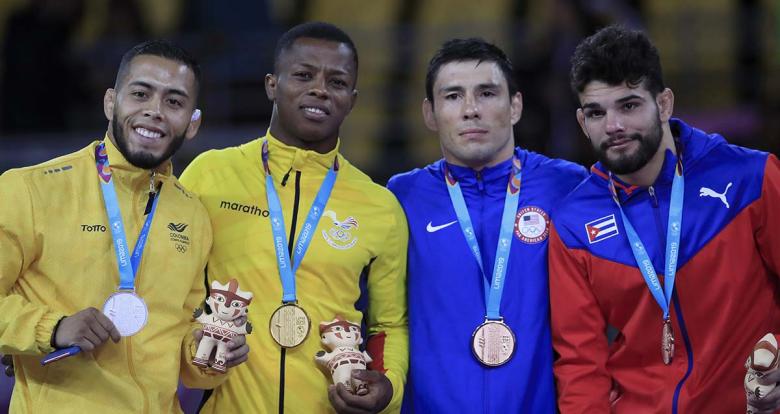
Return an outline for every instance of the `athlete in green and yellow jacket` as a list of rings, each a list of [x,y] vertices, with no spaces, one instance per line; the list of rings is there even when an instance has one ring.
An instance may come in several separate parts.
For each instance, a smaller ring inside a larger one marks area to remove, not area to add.
[[[201,121],[193,110],[197,93],[197,64],[182,50],[166,42],[147,42],[133,48],[122,58],[116,88],[107,90],[103,106],[110,125],[105,139],[76,152],[35,166],[10,170],[0,176],[0,353],[13,355],[16,379],[9,412],[19,413],[181,413],[176,394],[179,378],[189,387],[210,388],[219,384],[226,376],[209,374],[191,365],[193,338],[192,310],[205,299],[204,270],[212,239],[209,219],[201,203],[172,177],[169,157],[185,139],[193,138]],[[135,294],[144,300],[148,312],[145,325],[133,336],[120,337],[122,323],[98,311],[120,285],[118,262],[127,259],[147,218],[153,217],[132,285]],[[125,248],[114,249],[111,223],[108,218],[103,186],[113,183],[126,237]],[[40,361],[47,352],[76,345],[82,352],[42,367]],[[228,363],[235,365],[247,352],[234,347]],[[110,167],[96,161],[107,157]]]
[[[214,246],[208,262],[208,279],[238,278],[241,288],[255,293],[247,315],[257,330],[246,338],[251,350],[247,363],[234,369],[229,379],[208,397],[203,413],[286,413],[357,412],[397,411],[400,407],[408,362],[408,348],[405,285],[408,232],[405,217],[395,197],[347,161],[339,152],[338,128],[354,104],[357,58],[353,43],[342,31],[330,25],[310,22],[285,33],[277,47],[276,74],[266,76],[266,89],[275,106],[268,135],[237,147],[205,153],[192,162],[182,175],[182,183],[199,195],[210,216],[214,232]],[[283,292],[272,227],[273,216],[267,200],[266,174],[262,154],[267,141],[268,169],[280,202],[286,240],[279,249],[292,255],[303,234],[309,235],[310,243],[295,274],[297,303],[311,319],[311,332],[299,346],[282,349],[269,333],[269,319],[282,302]],[[313,358],[322,349],[317,325],[331,321],[338,315],[353,322],[364,322],[367,350],[373,360],[368,371],[352,372],[368,382],[369,395],[353,396],[342,386],[332,387],[330,374],[322,374]],[[339,164],[334,186],[315,228],[304,225],[313,202],[335,160]]]
[[[324,154],[284,145],[269,134],[241,146],[201,154],[183,173],[182,182],[200,197],[210,216],[214,233],[214,246],[208,262],[209,280],[236,278],[243,289],[255,293],[247,315],[257,330],[246,338],[251,351],[248,362],[234,369],[229,379],[211,395],[203,412],[277,412],[283,390],[285,412],[327,412],[329,378],[319,371],[313,356],[322,349],[317,325],[340,315],[348,320],[368,323],[368,352],[374,360],[372,368],[385,371],[393,386],[393,399],[399,402],[407,368],[407,339],[405,287],[407,233],[405,218],[398,203],[389,191],[378,185],[338,154],[338,148]],[[298,303],[312,320],[311,333],[300,346],[282,351],[270,335],[268,327],[271,315],[281,305],[282,287],[276,260],[266,195],[261,150],[263,140],[269,141],[269,166],[283,210],[285,229],[291,247],[297,238],[310,206],[334,158],[338,156],[339,168],[336,182],[308,249],[296,273]]]

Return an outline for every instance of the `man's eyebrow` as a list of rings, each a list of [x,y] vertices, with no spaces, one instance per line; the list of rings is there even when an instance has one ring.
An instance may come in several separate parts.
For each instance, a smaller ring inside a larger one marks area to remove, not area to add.
[[[347,76],[351,74],[347,71],[337,67],[328,67],[325,71],[330,73],[334,72],[340,75],[344,75]],[[297,62],[299,63],[295,63],[295,64],[300,66],[309,70],[317,71],[319,68],[318,66],[303,62]]]
[[[130,82],[127,86],[138,86],[142,87],[146,89],[156,89],[150,83],[143,81],[139,80],[135,80]],[[179,95],[189,99],[189,95],[183,90],[175,88],[170,88],[165,90],[166,94],[170,94]]]
[[[500,88],[500,85],[496,83],[490,82],[486,83],[484,83],[477,85],[477,88],[480,89],[491,89]]]
[[[601,108],[601,105],[599,103],[591,102],[592,103],[587,103],[583,105],[582,104],[582,109],[597,109]]]
[[[645,100],[642,96],[635,94],[631,94],[618,99],[614,102],[620,104],[634,99]],[[593,102],[582,105],[582,109],[597,109],[603,107],[599,103]]]
[[[465,89],[461,86],[457,85],[452,85],[450,86],[444,86],[440,88],[439,88],[438,92],[440,93],[459,92],[463,91]]]
[[[617,100],[616,99],[616,103],[623,103],[630,100],[637,99],[644,100],[644,98],[642,96],[634,94],[633,94],[626,96]]]

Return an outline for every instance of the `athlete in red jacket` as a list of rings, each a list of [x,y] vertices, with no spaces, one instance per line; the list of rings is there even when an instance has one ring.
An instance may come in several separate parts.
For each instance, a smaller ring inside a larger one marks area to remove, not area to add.
[[[572,83],[581,103],[576,117],[600,158],[588,179],[563,200],[554,214],[549,249],[553,344],[559,356],[554,366],[561,413],[724,413],[745,412],[744,364],[754,345],[766,332],[780,332],[780,308],[776,299],[780,266],[780,163],[775,156],[727,144],[720,135],[709,135],[672,118],[674,95],[663,84],[658,53],[644,34],[609,26],[579,44],[573,58]],[[778,408],[776,395],[763,400],[769,413]]]

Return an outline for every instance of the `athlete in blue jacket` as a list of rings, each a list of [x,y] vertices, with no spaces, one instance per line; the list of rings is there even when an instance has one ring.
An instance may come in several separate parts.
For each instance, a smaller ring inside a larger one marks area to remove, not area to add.
[[[532,413],[555,413],[548,293],[547,248],[551,208],[587,175],[582,167],[514,147],[513,126],[521,118],[522,98],[512,78],[511,64],[500,49],[479,39],[455,40],[445,43],[430,62],[426,79],[427,98],[422,105],[426,125],[438,134],[445,158],[426,167],[393,177],[387,186],[397,195],[407,216],[410,230],[408,268],[410,351],[410,370],[403,412]]]

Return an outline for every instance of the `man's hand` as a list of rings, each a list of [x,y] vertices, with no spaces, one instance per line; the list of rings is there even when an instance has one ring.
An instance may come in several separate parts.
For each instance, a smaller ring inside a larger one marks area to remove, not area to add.
[[[780,409],[780,386],[776,387],[760,400],[748,394],[747,403],[755,409],[757,410],[751,413],[758,414],[772,414]],[[768,374],[757,380],[760,384],[765,385],[772,384],[780,382],[780,370],[768,373]]]
[[[367,384],[369,392],[362,396],[352,394],[343,384],[331,385],[328,391],[330,401],[332,405],[339,414],[369,414],[378,413],[388,405],[392,398],[393,392],[392,385],[389,379],[383,374],[377,371],[359,370],[352,370],[352,377],[363,381]]]
[[[245,335],[238,335],[226,343],[229,351],[226,354],[226,367],[229,368],[239,365],[248,359],[249,347],[246,343]],[[198,344],[203,336],[203,329],[197,329],[193,331],[193,336],[195,339],[195,343]]]
[[[83,351],[88,352],[93,350],[108,340],[109,338],[116,343],[120,341],[121,336],[115,326],[103,313],[92,307],[90,307],[63,319],[57,328],[54,339],[54,345],[59,348],[74,346],[79,346]]]

